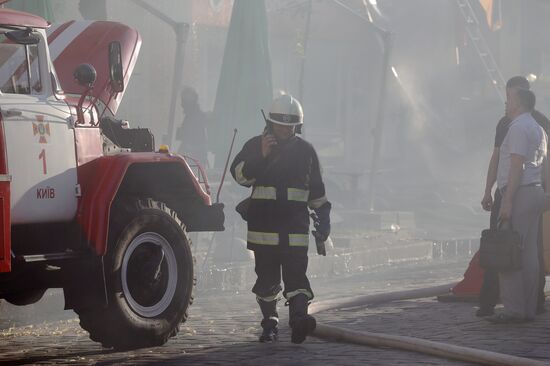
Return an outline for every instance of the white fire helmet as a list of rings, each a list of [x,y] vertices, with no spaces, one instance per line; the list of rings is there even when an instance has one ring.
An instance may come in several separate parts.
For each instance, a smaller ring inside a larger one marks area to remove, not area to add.
[[[289,94],[284,94],[273,99],[267,120],[270,122],[281,125],[290,126],[298,126],[303,124],[303,110],[300,102]]]

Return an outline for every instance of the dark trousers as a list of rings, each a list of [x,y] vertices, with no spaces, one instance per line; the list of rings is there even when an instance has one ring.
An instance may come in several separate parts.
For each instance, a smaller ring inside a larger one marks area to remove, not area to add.
[[[267,298],[275,296],[281,291],[281,272],[284,285],[284,290],[283,294],[286,298],[288,294],[298,290],[309,292],[311,296],[310,300],[314,297],[306,274],[308,262],[307,248],[272,247],[262,248],[254,251],[255,263],[255,271],[257,275],[257,280],[252,290],[259,298]]]
[[[484,270],[484,274],[483,281],[479,296],[479,304],[480,308],[494,308],[499,300],[499,279],[498,272],[486,270]],[[537,242],[539,255],[539,283],[537,305],[539,309],[544,306],[545,298],[544,290],[546,282],[544,266],[542,227],[542,215],[539,224],[539,233]],[[494,200],[490,216],[490,229],[496,229],[498,224],[498,216],[501,204],[502,196],[498,188],[495,192]]]

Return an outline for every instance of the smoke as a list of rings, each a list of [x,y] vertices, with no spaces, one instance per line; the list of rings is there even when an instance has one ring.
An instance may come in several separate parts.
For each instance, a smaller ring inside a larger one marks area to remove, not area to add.
[[[313,1],[310,15],[307,1],[279,2],[268,0],[266,17],[273,92],[281,90],[300,97],[304,110],[304,138],[313,144],[320,156],[328,197],[333,204],[333,249],[325,259],[312,255],[310,274],[317,279],[363,272],[394,266],[433,260],[448,249],[465,259],[475,251],[480,230],[488,226],[488,216],[479,205],[493,141],[494,129],[503,109],[476,51],[468,38],[455,2],[435,0],[360,0],[343,2],[350,8],[344,9],[333,1]],[[214,10],[208,1],[148,1],[177,23],[188,22],[191,27],[185,46],[185,58],[182,65],[174,65],[177,37],[170,24],[146,12],[131,0],[107,1],[107,19],[131,24],[144,38],[141,53],[118,116],[129,121],[132,127],[149,127],[160,142],[167,130],[175,67],[182,67],[181,85],[193,86],[198,92],[201,107],[210,115],[215,103],[231,16],[231,0]],[[498,33],[481,28],[505,76],[534,74],[533,87],[543,113],[548,110],[550,63],[548,29],[549,6],[540,1],[526,1],[503,8],[503,24]],[[250,192],[229,181],[223,188],[221,198],[225,204],[227,231],[214,236],[200,233],[194,240],[200,289],[247,291],[254,277],[250,253],[245,249],[246,225],[233,211],[234,206]],[[208,124],[210,151],[219,150],[214,160],[224,162],[231,137],[226,132],[232,125],[221,128]],[[246,130],[238,132],[240,137],[260,134],[264,126],[259,106],[248,97],[240,104],[257,111],[246,123]],[[389,77],[383,81],[384,49],[375,25],[392,33]],[[53,9],[64,9],[67,19],[81,17],[75,2],[55,0]],[[380,155],[376,172],[371,167],[378,122],[382,124]],[[207,170],[215,193],[222,173],[218,168]],[[177,128],[182,124],[183,112],[178,106],[173,122]],[[218,123],[225,123],[223,110],[217,111]],[[234,55],[243,55],[243,46],[234,46]],[[384,100],[379,96],[383,82],[387,82]],[[383,121],[377,120],[378,108],[384,108]],[[375,202],[369,202],[368,191],[373,188]],[[8,313],[16,313],[15,307],[4,307]],[[231,93],[231,81],[224,87]],[[518,20],[507,24],[510,17]]]

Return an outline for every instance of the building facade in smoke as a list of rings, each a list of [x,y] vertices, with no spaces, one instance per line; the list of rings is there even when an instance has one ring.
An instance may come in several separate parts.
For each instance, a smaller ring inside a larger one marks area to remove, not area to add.
[[[389,81],[382,147],[382,182],[393,179],[389,171],[398,176],[408,164],[420,164],[425,174],[438,172],[439,161],[484,150],[502,108],[484,71],[478,56],[467,36],[455,1],[423,0],[378,0],[374,9],[371,1],[351,0],[342,3],[358,14],[388,29],[394,36],[392,63],[399,78],[394,77]],[[343,186],[356,184],[359,190],[366,188],[380,86],[383,50],[380,42],[367,25],[332,1],[284,0],[267,0],[267,24],[273,88],[299,95],[306,111],[305,130],[307,138],[317,146],[329,177]],[[137,28],[143,38],[142,52],[119,114],[133,124],[152,128],[158,142],[167,129],[174,68],[176,38],[172,26],[145,11],[135,0],[50,0],[36,3],[49,4],[54,22],[85,18],[104,18],[125,23]],[[482,32],[504,76],[520,74],[537,77],[532,84],[542,111],[548,113],[550,93],[550,39],[546,35],[550,29],[550,4],[543,0],[470,0],[481,23]],[[182,84],[195,87],[205,111],[213,111],[234,0],[143,0],[175,21],[191,25],[186,42]],[[176,125],[183,119],[182,110],[177,108],[174,118]],[[81,15],[80,3],[93,6]],[[473,137],[470,131],[480,126],[481,130]]]
[[[51,22],[55,22],[56,18],[53,10],[51,4],[47,1],[41,1],[39,2],[31,0],[10,0],[5,6],[9,8],[30,13],[38,15]]]
[[[95,20],[108,20],[107,13],[107,7],[106,0],[96,0],[92,1],[86,0],[79,0],[79,11],[81,15],[84,19]]]

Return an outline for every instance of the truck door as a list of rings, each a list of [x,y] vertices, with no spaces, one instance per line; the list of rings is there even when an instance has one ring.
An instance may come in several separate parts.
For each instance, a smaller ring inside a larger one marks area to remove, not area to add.
[[[48,62],[48,53],[46,47],[45,36],[42,32],[37,34],[41,38],[40,43],[33,45],[22,45],[9,41],[4,34],[0,34],[0,107],[4,123],[8,169],[11,176],[11,216],[12,224],[55,222],[70,221],[76,216],[77,198],[75,193],[77,181],[74,139],[74,131],[68,106],[63,100],[57,99],[53,91]]]

